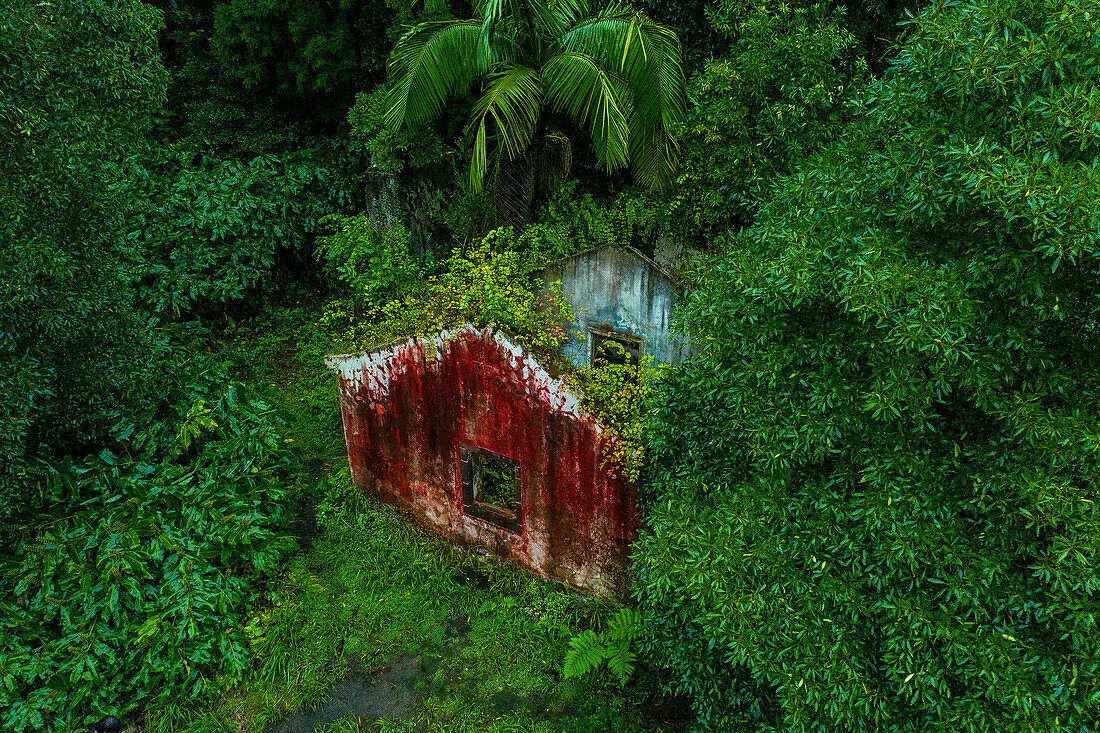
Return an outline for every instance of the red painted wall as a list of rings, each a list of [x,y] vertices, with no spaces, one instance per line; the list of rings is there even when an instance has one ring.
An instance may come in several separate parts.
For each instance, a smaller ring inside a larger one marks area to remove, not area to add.
[[[616,473],[600,467],[602,430],[582,409],[560,380],[552,379],[540,365],[502,334],[467,326],[429,338],[406,339],[359,356],[331,357],[327,362],[340,372],[340,400],[353,480],[364,490],[405,509],[446,537],[470,545],[480,545],[543,576],[607,594],[622,594],[627,590],[630,546],[636,536],[635,488]],[[459,450],[460,442],[509,457],[520,463],[522,530],[513,533],[463,512]]]

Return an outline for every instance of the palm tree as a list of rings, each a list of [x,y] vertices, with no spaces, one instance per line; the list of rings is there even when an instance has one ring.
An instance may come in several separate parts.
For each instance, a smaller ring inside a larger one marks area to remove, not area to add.
[[[499,223],[522,225],[533,196],[536,171],[547,186],[566,178],[571,158],[570,141],[558,130],[547,130],[545,110],[566,115],[589,132],[599,164],[608,173],[631,167],[635,181],[646,188],[659,188],[670,182],[678,163],[679,150],[672,129],[686,114],[686,88],[679,41],[675,32],[616,2],[592,13],[590,0],[476,0],[477,17],[467,20],[422,22],[400,38],[390,57],[386,123],[395,130],[405,127],[414,132],[441,113],[448,102],[469,95],[476,85],[480,94],[473,106],[465,132],[474,139],[469,174],[470,188],[480,192],[488,172],[493,171]]]

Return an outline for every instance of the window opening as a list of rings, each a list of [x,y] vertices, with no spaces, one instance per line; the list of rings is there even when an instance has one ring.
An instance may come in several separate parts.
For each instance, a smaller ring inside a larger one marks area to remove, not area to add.
[[[514,532],[521,530],[520,480],[519,465],[517,461],[481,448],[463,445],[460,450],[463,503],[463,509],[465,513]]]
[[[592,363],[594,367],[609,364],[638,366],[640,361],[642,346],[642,341],[627,337],[618,337],[602,333],[592,332]]]

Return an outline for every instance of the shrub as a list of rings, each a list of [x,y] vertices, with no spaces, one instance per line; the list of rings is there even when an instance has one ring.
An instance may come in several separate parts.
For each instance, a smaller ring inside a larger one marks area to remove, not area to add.
[[[0,626],[6,638],[0,671],[0,725],[10,731],[67,731],[111,714],[121,717],[137,709],[179,704],[241,680],[250,660],[243,625],[250,587],[273,569],[295,542],[279,532],[291,517],[290,488],[283,481],[288,458],[272,411],[243,387],[209,374],[187,388],[173,419],[160,420],[150,413],[118,418],[112,434],[122,447],[83,460],[59,459],[40,463],[29,473],[47,510],[15,521],[15,533],[5,535],[0,563]]]
[[[810,731],[1085,731],[1100,717],[1100,641],[1096,603],[1100,595],[1100,401],[1100,123],[1095,2],[1016,1],[991,3],[942,2],[916,18],[891,70],[871,88],[867,114],[845,134],[844,143],[804,166],[782,184],[740,246],[716,261],[685,310],[704,352],[662,391],[657,413],[656,471],[646,528],[636,553],[637,586],[651,629],[641,648],[667,662],[707,729]]]
[[[376,230],[365,213],[350,217],[332,217],[325,222],[338,228],[335,232],[319,240],[318,251],[323,262],[351,291],[355,297],[373,300],[402,293],[417,283],[420,277],[420,269],[409,252],[407,231],[399,224],[392,231],[383,233]]]
[[[162,24],[160,11],[137,0],[59,0],[45,4],[31,0],[6,0],[0,7],[0,230],[0,422],[0,516],[26,501],[14,480],[27,452],[72,449],[101,439],[108,424],[106,416],[119,401],[144,398],[150,391],[143,369],[150,353],[145,321],[120,275],[114,248],[124,223],[110,194],[110,163],[139,149],[154,115],[164,100],[167,76],[157,54],[156,39]]]
[[[518,243],[521,248],[547,261],[566,257],[577,252],[604,245],[634,246],[644,252],[650,250],[658,233],[657,196],[639,191],[628,191],[608,200],[598,200],[590,194],[577,195],[575,180],[564,184],[539,212],[536,222],[526,228]]]
[[[138,295],[149,310],[163,317],[177,317],[223,308],[270,283],[272,270],[280,250],[304,260],[322,219],[348,203],[348,186],[343,177],[343,162],[338,157],[307,150],[279,155],[262,155],[246,160],[208,158],[185,146],[147,148],[144,158],[134,158],[118,170],[118,198],[130,208],[126,235],[119,248]]]
[[[346,314],[330,309],[330,319],[350,318],[354,335],[350,340],[364,347],[385,343],[404,336],[432,334],[446,327],[467,322],[479,327],[493,325],[501,327],[529,347],[548,355],[566,335],[561,325],[571,320],[570,308],[558,290],[552,288],[549,294],[544,294],[541,280],[531,277],[544,265],[540,258],[518,251],[508,230],[496,230],[465,254],[456,253],[445,262],[445,270],[398,294],[393,299],[368,307],[364,313]]]

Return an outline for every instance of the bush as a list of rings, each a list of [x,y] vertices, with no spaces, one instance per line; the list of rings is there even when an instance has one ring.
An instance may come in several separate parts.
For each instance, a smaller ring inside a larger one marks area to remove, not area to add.
[[[183,703],[241,680],[250,660],[243,624],[249,591],[257,579],[273,571],[295,541],[279,533],[293,512],[284,473],[289,460],[271,410],[241,387],[209,373],[185,389],[174,419],[159,419],[151,412],[118,418],[112,434],[121,447],[83,460],[61,459],[40,462],[24,477],[36,484],[39,502],[50,509],[16,521],[14,534],[5,535],[0,563],[0,626],[6,638],[0,673],[0,724],[8,731],[67,731],[110,714],[121,717],[135,710]]]
[[[607,245],[632,246],[644,252],[651,252],[653,243],[659,233],[658,195],[634,190],[622,193],[613,198],[600,200],[589,194],[578,196],[575,181],[569,181],[562,186],[539,213],[535,223],[526,228],[519,241],[520,247],[548,261],[561,258],[592,248]]]
[[[318,250],[322,260],[335,275],[358,298],[373,300],[406,292],[420,280],[420,269],[409,252],[407,232],[403,226],[397,225],[389,232],[383,233],[374,228],[366,213],[350,217],[332,217],[326,223],[337,228],[335,232],[319,240]]]
[[[214,5],[210,48],[225,72],[248,89],[268,94],[299,105],[313,115],[334,120],[346,113],[355,90],[385,80],[385,61],[391,42],[387,33],[397,19],[389,4],[343,0],[337,4],[311,0],[226,0]]]
[[[663,390],[657,412],[656,473],[644,535],[636,548],[637,588],[651,628],[641,647],[669,664],[707,729],[810,731],[1085,731],[1100,717],[1100,641],[1096,603],[1100,595],[1100,300],[1100,122],[1096,2],[1016,1],[991,3],[941,2],[917,18],[890,71],[872,87],[866,115],[832,149],[785,180],[739,247],[715,263],[685,311],[704,352]]]
[[[139,297],[148,310],[162,317],[184,317],[223,308],[269,283],[280,251],[305,261],[322,218],[348,205],[349,187],[339,155],[306,150],[280,155],[260,155],[247,160],[209,158],[183,145],[147,148],[142,158],[135,157],[118,170],[118,198],[129,206],[127,232],[119,248]]]
[[[341,313],[338,307],[329,311],[329,321],[348,319],[353,333],[348,339],[366,349],[404,336],[433,334],[447,327],[467,322],[479,327],[499,326],[530,348],[548,356],[565,336],[562,325],[572,319],[570,308],[557,288],[544,295],[541,280],[531,277],[544,266],[542,258],[518,251],[508,230],[495,230],[466,254],[456,253],[445,262],[445,270],[395,295],[388,301],[368,305],[363,312]],[[358,291],[352,295],[359,302],[365,301],[366,292]],[[333,260],[329,263],[338,268],[345,266]]]

